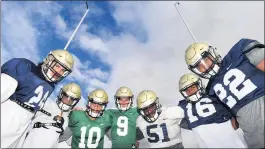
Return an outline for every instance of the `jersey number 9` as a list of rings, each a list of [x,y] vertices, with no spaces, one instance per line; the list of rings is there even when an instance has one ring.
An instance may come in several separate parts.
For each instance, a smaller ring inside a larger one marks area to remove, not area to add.
[[[126,136],[128,132],[128,118],[125,116],[120,116],[117,121],[117,127],[118,125],[117,134],[120,136]]]

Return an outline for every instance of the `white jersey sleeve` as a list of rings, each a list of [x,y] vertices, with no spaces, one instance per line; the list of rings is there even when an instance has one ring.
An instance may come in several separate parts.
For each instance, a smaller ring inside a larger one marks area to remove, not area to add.
[[[53,126],[47,126],[48,129],[42,127],[38,128],[32,128],[27,137],[23,146],[23,148],[56,148],[56,147],[58,144],[60,133],[56,132],[57,131],[61,131],[61,129]],[[47,100],[46,105],[45,103],[44,110],[45,110],[51,113],[52,116],[48,116],[40,112],[39,111],[37,116],[36,114],[36,118],[33,120],[33,124],[37,122],[46,123],[55,123],[55,121],[53,119],[55,116],[60,114],[60,110],[54,100]],[[63,113],[64,122],[63,126],[64,130],[67,126],[68,124],[68,112],[64,112],[66,113]]]
[[[178,118],[176,119],[167,119],[163,118],[162,113],[169,113],[168,109],[172,110],[172,109],[164,107],[162,107],[162,112],[156,121],[152,123],[147,122],[142,116],[139,116],[137,119],[137,126],[141,131],[142,132],[144,137],[149,144],[149,147],[152,148],[160,148],[169,147],[177,144],[182,142],[181,134],[181,130],[179,125],[179,121],[182,120]]]
[[[17,87],[18,83],[15,79],[8,75],[4,73],[1,73],[1,103],[2,103],[8,99],[15,91]]]
[[[180,121],[183,117],[184,119],[184,111],[181,107],[177,106],[171,106],[173,107],[168,107],[164,110],[165,111],[161,113],[164,119],[170,119],[175,120],[173,119],[178,120]]]

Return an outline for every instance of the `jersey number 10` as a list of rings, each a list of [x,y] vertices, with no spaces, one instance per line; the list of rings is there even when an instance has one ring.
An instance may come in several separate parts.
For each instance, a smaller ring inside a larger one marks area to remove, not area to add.
[[[88,137],[86,138],[88,138],[87,141],[87,147],[90,148],[97,148],[99,141],[101,137],[101,131],[99,127],[93,127],[89,129]],[[81,132],[81,137],[79,145],[79,148],[85,148],[85,142],[87,127],[83,126],[83,128],[82,126],[80,130]],[[92,143],[93,139],[95,143]],[[94,137],[94,133],[96,134]]]

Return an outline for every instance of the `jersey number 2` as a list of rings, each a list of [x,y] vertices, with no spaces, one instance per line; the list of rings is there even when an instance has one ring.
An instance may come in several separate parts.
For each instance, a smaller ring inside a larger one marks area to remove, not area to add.
[[[245,76],[246,77],[244,73],[238,69],[231,69],[225,74],[223,79],[223,83],[225,86],[229,86],[229,90],[233,93],[238,100],[240,100],[246,96],[248,94],[255,90],[257,87],[258,86],[254,85],[250,79],[245,80]],[[223,85],[218,83],[218,84],[215,85],[213,89],[219,98],[219,99],[225,103],[231,108],[237,103],[236,99],[234,99],[230,94],[227,98],[227,93],[223,86]],[[231,79],[234,78],[233,80]]]
[[[159,140],[159,135],[155,132],[153,132],[152,134],[151,129],[153,129],[157,128],[157,124],[152,125],[148,126],[147,127],[147,133],[150,138],[148,138],[148,141],[151,143],[157,143],[160,139]],[[162,129],[163,134],[164,138],[163,137],[162,142],[166,142],[170,141],[169,136],[168,138],[168,133],[166,125],[166,123],[162,123],[160,126]]]
[[[89,129],[89,132],[87,142],[87,147],[90,148],[97,148],[99,141],[101,137],[101,135],[100,131],[101,131],[99,127],[93,127]],[[81,132],[81,137],[80,142],[78,146],[80,147],[78,148],[85,148],[85,143],[86,133],[87,127],[83,126],[83,128],[82,126],[80,130]],[[95,136],[96,140],[95,143],[92,143],[92,142],[94,138],[93,135],[94,137],[94,133],[96,133],[96,138]]]
[[[117,130],[117,134],[120,136],[126,136],[128,132],[128,118],[125,116],[120,116],[117,121],[117,126],[118,126]]]
[[[45,100],[48,96],[49,95],[49,91],[46,92],[44,96],[43,95],[43,86],[38,86],[35,91],[34,93],[38,95],[36,96],[34,96],[31,98],[30,99],[28,102],[31,106],[35,107],[34,103],[41,103],[39,102]]]

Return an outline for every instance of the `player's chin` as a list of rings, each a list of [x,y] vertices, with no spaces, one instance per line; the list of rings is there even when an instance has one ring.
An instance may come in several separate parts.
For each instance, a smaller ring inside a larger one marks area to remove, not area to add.
[[[91,109],[91,112],[97,114],[101,113],[100,112],[100,110],[95,110]]]
[[[121,105],[121,108],[127,108],[128,105]]]

